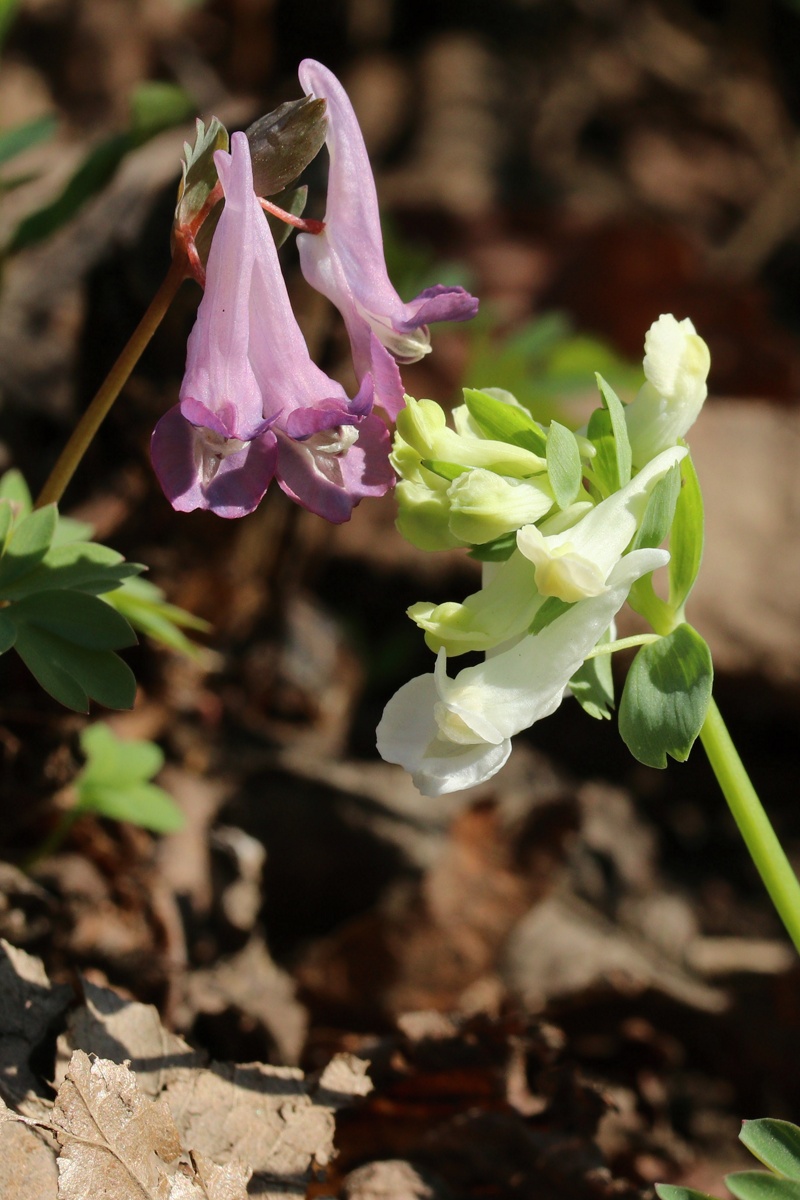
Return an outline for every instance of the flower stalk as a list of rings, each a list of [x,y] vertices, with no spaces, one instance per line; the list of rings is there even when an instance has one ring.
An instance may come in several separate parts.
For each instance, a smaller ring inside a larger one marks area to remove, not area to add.
[[[739,830],[770,897],[796,949],[800,954],[800,883],[779,841],[747,773],[713,697],[699,735],[714,773]]]
[[[60,501],[71,479],[103,422],[155,332],[183,282],[190,274],[186,257],[178,254],[173,259],[165,277],[132,335],[67,442],[35,502],[36,509]]]

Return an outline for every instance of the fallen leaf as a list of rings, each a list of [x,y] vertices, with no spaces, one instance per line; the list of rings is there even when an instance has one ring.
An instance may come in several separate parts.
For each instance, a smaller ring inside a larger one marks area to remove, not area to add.
[[[113,1062],[127,1061],[136,1078],[139,1089],[148,1096],[155,1097],[161,1092],[164,1071],[177,1065],[187,1066],[204,1065],[205,1057],[192,1049],[181,1038],[165,1030],[155,1007],[127,999],[111,989],[100,987],[81,977],[84,1005],[68,1015],[67,1030],[58,1040],[57,1082],[63,1079],[72,1054],[78,1049]]]
[[[59,1160],[59,1200],[86,1200],[86,1196],[107,1196],[116,1200],[169,1200],[172,1192],[169,1167],[181,1154],[180,1140],[167,1106],[149,1099],[138,1089],[135,1077],[127,1067],[100,1059],[91,1060],[85,1052],[78,1050],[73,1055],[55,1102],[52,1119],[61,1149]]]
[[[15,1117],[0,1099],[0,1196],[5,1200],[56,1200],[58,1176],[55,1153],[40,1135],[22,1119]]]

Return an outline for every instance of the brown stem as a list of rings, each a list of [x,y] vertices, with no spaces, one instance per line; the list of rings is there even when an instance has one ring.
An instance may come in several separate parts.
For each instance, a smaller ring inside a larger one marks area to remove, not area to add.
[[[173,259],[167,274],[131,337],[70,437],[36,500],[35,507],[40,508],[50,503],[58,503],[99,428],[164,316],[184,279],[188,277],[187,263],[183,254],[177,254]]]

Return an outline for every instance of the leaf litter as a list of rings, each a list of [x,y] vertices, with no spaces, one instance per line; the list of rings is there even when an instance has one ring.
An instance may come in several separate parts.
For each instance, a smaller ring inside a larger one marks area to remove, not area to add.
[[[66,1013],[72,988],[50,985],[40,960],[1,942],[4,957],[0,969],[0,997],[11,1017],[0,1045],[3,1056],[3,1090],[11,1104],[0,1111],[2,1200],[84,1200],[88,1196],[130,1200],[242,1200],[246,1196],[277,1197],[300,1196],[334,1157],[335,1111],[370,1093],[366,1062],[351,1055],[337,1054],[318,1077],[307,1077],[299,1068],[214,1062],[163,1028],[156,1009],[82,979],[83,1003]],[[27,1063],[58,1019],[67,1026],[58,1039],[55,1098],[51,1100]]]

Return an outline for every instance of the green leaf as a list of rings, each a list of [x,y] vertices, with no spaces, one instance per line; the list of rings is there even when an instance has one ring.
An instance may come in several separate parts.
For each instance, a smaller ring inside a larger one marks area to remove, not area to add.
[[[81,737],[81,747],[87,760],[74,785],[78,796],[77,808],[82,812],[90,811],[107,818],[127,821],[160,833],[171,832],[184,826],[184,818],[179,808],[165,791],[148,781],[163,767],[164,755],[157,745],[148,741],[119,739],[106,724],[99,722],[83,730]]]
[[[17,602],[7,611],[17,626],[23,624],[45,630],[74,645],[92,650],[113,650],[136,644],[136,637],[127,621],[115,610],[94,596],[78,592],[53,590],[34,593]]]
[[[0,131],[0,166],[4,164],[33,146],[51,137],[57,127],[57,121],[54,115],[46,115],[32,120],[7,130]]]
[[[10,541],[0,562],[0,597],[5,597],[7,587],[38,565],[46,555],[52,542],[58,518],[56,507],[51,504],[24,517],[16,523]]]
[[[77,645],[45,629],[22,623],[18,627],[15,649],[42,688],[67,707],[80,712],[87,712],[90,698],[109,708],[124,709],[133,707],[137,683],[129,667],[112,650],[96,650]]]
[[[688,454],[681,464],[682,487],[678,499],[670,537],[669,590],[670,603],[676,615],[680,615],[697,577],[702,559],[704,534],[703,500],[698,478],[690,457]]]
[[[95,786],[106,786],[121,780],[139,782],[148,781],[163,768],[164,755],[159,746],[150,741],[119,739],[104,722],[97,722],[83,730],[80,736],[80,743],[87,762],[79,777],[81,784],[90,783]]]
[[[86,542],[69,542],[51,547],[44,560],[14,583],[3,586],[2,564],[0,567],[0,587],[4,598],[13,600],[52,590],[72,590],[95,595],[111,591],[129,577],[138,575],[144,568],[138,564],[127,563],[119,553],[104,545]]]
[[[210,630],[210,624],[179,607],[165,602],[162,590],[146,580],[136,577],[125,581],[121,587],[104,595],[103,600],[115,607],[135,629],[169,648],[196,659],[203,654],[203,648],[192,642],[182,631],[182,627],[203,632]]]
[[[619,487],[623,487],[630,481],[631,475],[632,457],[624,411],[624,407],[615,392],[600,374],[596,373],[596,379],[604,405],[609,414],[614,442],[616,458],[616,474],[619,481]]]
[[[646,509],[640,525],[631,545],[631,550],[643,548],[655,548],[660,546],[670,532],[681,487],[680,467],[676,463],[655,486],[649,495]]]
[[[194,100],[182,87],[174,83],[159,81],[146,81],[138,85],[130,95],[131,122],[131,131],[135,141],[142,142],[168,128],[186,121],[196,112],[196,106]]]
[[[698,1190],[677,1185],[661,1184],[655,1184],[655,1191],[660,1200],[715,1200],[715,1198],[706,1193],[703,1193]]]
[[[1,46],[19,7],[20,0],[0,0],[0,44]]]
[[[755,1171],[744,1171],[725,1176],[725,1185],[737,1200],[800,1200],[800,1185],[792,1180],[779,1178],[767,1172]]]
[[[583,474],[579,447],[573,432],[554,420],[550,425],[546,443],[547,471],[557,504],[563,510],[575,501],[580,490]]]
[[[5,612],[0,611],[0,654],[3,654],[13,646],[17,636],[17,629],[15,624]]]
[[[33,505],[32,496],[21,472],[16,469],[8,469],[0,478],[0,500],[7,500],[18,507],[20,515],[26,516],[32,511]]]
[[[471,389],[464,389],[463,393],[466,406],[470,414],[488,438],[506,442],[520,447],[540,456],[546,455],[546,438],[544,432],[526,411],[480,391]]]
[[[611,654],[599,654],[586,660],[569,681],[570,691],[587,714],[596,719],[610,719],[614,704],[614,689]],[[598,645],[611,641],[610,629],[605,632]]]
[[[800,1127],[787,1121],[771,1119],[744,1120],[739,1137],[748,1150],[767,1167],[777,1174],[796,1181],[800,1181]]]
[[[469,553],[469,557],[477,561],[486,562],[499,562],[506,561],[516,549],[516,531],[512,531],[489,542],[473,545]]]
[[[83,791],[82,811],[88,810],[106,818],[129,822],[158,833],[170,833],[182,828],[185,822],[182,812],[166,791],[152,784],[141,783],[120,788],[110,787],[90,787]]]
[[[8,245],[8,252],[13,253],[41,241],[69,221],[90,197],[100,191],[113,176],[122,160],[134,145],[132,136],[128,133],[120,133],[106,139],[93,148],[69,180],[61,193],[55,200],[26,217],[17,228]]]
[[[667,754],[679,761],[685,761],[705,719],[711,696],[713,669],[710,652],[705,642],[691,626],[682,624],[667,636],[645,646],[638,653],[629,671],[622,697],[619,714],[619,730],[624,741],[635,757],[646,765],[663,769],[667,764]]]

